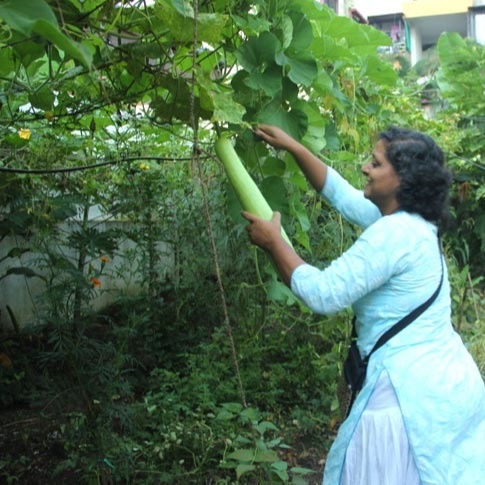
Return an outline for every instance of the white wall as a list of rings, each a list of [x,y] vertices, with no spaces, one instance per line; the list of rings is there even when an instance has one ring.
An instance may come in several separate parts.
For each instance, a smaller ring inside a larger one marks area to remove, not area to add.
[[[11,308],[20,327],[30,324],[38,323],[39,319],[46,307],[46,303],[42,295],[46,289],[45,282],[40,278],[21,275],[8,275],[0,281],[0,329],[8,331],[13,330],[11,319],[7,309],[7,305]],[[140,273],[137,263],[131,255],[137,251],[137,246],[132,240],[126,239],[118,245],[117,255],[105,263],[104,269],[99,279],[101,283],[101,288],[95,289],[93,298],[90,302],[90,309],[97,311],[114,302],[119,295],[124,293],[133,294],[140,290],[138,283]],[[8,258],[0,264],[0,275],[4,275],[8,268],[21,267],[29,268],[37,273],[41,273],[36,263],[42,254],[26,253],[18,258]],[[156,270],[161,278],[173,273],[174,264],[174,255],[173,248],[166,243],[158,242],[157,249],[160,261]],[[21,240],[6,237],[0,244],[0,255],[7,255],[12,248],[21,246]],[[107,221],[100,223],[96,221],[96,228],[100,231],[116,228],[123,228],[124,222]],[[92,263],[96,268],[100,267],[101,262],[95,259]],[[75,258],[75,254],[71,253],[66,249],[65,255]],[[68,227],[70,223],[65,223],[64,230]]]
[[[474,24],[473,28],[475,36],[476,41],[481,44],[485,46],[485,13],[481,13],[474,16]]]

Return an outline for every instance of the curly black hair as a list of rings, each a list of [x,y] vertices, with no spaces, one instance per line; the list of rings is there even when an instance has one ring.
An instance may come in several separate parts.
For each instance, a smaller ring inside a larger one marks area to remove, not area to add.
[[[396,196],[401,209],[411,213],[418,213],[425,219],[441,226],[445,224],[449,216],[449,190],[452,180],[451,172],[445,166],[445,157],[442,150],[430,136],[403,128],[392,126],[388,129],[380,133],[378,139],[385,141],[386,156],[400,178],[400,184]]]

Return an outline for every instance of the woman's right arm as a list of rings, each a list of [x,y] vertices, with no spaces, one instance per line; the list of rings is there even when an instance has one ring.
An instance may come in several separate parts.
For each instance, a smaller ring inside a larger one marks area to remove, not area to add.
[[[283,149],[292,154],[306,178],[316,191],[320,194],[349,221],[362,227],[366,228],[382,216],[379,209],[369,200],[364,197],[363,193],[352,186],[336,172],[332,171],[318,158],[300,143],[278,127],[267,125],[261,125],[253,130],[256,135],[277,149]]]
[[[289,152],[294,158],[308,181],[319,194],[326,182],[327,166],[322,161],[313,154],[305,147],[281,129],[277,127],[263,124],[254,129],[254,133],[276,149],[283,149]]]

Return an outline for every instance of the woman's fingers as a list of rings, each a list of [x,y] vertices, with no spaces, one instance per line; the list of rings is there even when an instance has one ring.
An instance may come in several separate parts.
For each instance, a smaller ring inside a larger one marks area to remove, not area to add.
[[[242,211],[241,214],[243,218],[244,218],[250,222],[254,222],[258,220],[259,218],[253,214],[247,211]]]
[[[252,223],[262,219],[248,211],[242,211],[241,213],[242,217]],[[271,221],[280,224],[281,220],[281,215],[278,211],[274,211],[273,214]]]

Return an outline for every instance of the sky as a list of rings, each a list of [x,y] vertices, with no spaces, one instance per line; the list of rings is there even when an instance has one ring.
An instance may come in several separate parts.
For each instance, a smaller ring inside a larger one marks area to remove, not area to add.
[[[365,17],[379,15],[384,15],[392,13],[402,12],[402,6],[403,0],[353,0],[353,2],[348,2],[355,8]]]

